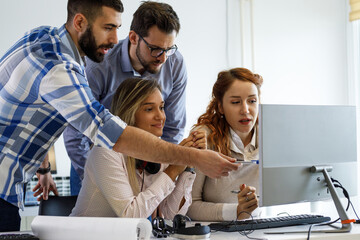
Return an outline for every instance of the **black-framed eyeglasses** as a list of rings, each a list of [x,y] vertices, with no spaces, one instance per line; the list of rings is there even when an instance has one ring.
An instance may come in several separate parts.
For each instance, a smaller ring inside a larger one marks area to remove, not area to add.
[[[159,57],[165,52],[166,57],[168,57],[172,55],[177,51],[178,47],[175,45],[167,49],[165,49],[158,47],[153,47],[149,46],[149,44],[139,33],[138,35],[144,42],[147,46],[150,51],[150,55],[153,57],[157,58]]]

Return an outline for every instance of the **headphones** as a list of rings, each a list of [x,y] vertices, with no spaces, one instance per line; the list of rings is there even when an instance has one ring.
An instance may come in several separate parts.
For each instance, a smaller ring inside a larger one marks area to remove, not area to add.
[[[166,225],[164,219],[160,217],[157,217],[153,219],[152,224],[153,230],[152,230],[154,237],[159,238],[165,238],[170,235],[173,234],[174,237],[184,239],[188,238],[190,239],[194,239],[194,235],[197,236],[201,235],[204,239],[206,239],[210,237],[210,227],[208,226],[201,226],[201,224],[196,222],[195,226],[186,228],[186,220],[191,218],[189,218],[183,215],[178,214],[174,216],[173,223],[173,227]]]
[[[150,174],[154,174],[158,173],[161,167],[161,164],[157,163],[149,162],[138,159],[136,159],[136,169],[139,169],[147,171]]]
[[[165,238],[171,234],[173,230],[169,225],[166,225],[164,219],[160,217],[157,217],[152,220],[152,232],[154,236],[154,237],[159,238]]]

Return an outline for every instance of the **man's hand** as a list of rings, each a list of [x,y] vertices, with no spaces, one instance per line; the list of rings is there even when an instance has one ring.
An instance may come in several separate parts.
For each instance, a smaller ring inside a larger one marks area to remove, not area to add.
[[[237,170],[240,165],[241,164],[235,163],[235,159],[213,151],[204,149],[198,149],[180,146],[163,141],[150,133],[138,128],[130,126],[127,126],[122,133],[113,148],[114,151],[122,153],[132,157],[145,160],[151,162],[164,163],[176,165],[184,165],[193,166],[201,171],[206,175],[212,178],[218,178],[224,176],[228,176],[230,171]],[[198,143],[201,147],[204,144]],[[198,138],[196,140],[197,143]]]
[[[33,188],[34,196],[35,197],[40,196],[36,199],[39,201],[40,201],[42,197],[45,200],[49,199],[48,198],[49,192],[52,191],[57,197],[58,195],[58,193],[55,182],[54,181],[50,172],[43,175],[38,173],[36,174],[39,180],[38,181],[37,185]]]
[[[206,175],[211,178],[219,178],[223,176],[228,176],[230,171],[237,170],[240,165],[237,163],[233,163],[237,160],[235,159],[220,153],[214,151],[208,150],[200,150],[202,151],[198,151],[198,155],[197,159],[193,159],[192,163],[194,164],[195,168],[199,169],[200,171]]]

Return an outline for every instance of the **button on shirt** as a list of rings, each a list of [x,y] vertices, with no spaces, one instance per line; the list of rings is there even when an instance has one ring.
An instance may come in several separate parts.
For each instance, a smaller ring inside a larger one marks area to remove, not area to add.
[[[75,128],[82,132],[96,145],[111,149],[126,126],[124,122],[111,114],[93,97],[86,78],[83,63],[79,53],[64,25],[59,28],[45,26],[34,29],[27,33],[13,46],[7,52],[0,60],[0,197],[18,207],[23,208],[23,184],[31,179],[43,160],[48,150],[69,123]]]
[[[141,76],[132,66],[129,55],[129,38],[125,38],[106,54],[104,61],[100,63],[96,63],[92,61],[87,61],[86,72],[88,77],[89,85],[95,98],[108,109],[110,109],[113,97],[118,87],[125,79],[134,77],[149,78],[157,79],[162,89],[162,94],[165,104],[166,121],[164,126],[162,139],[169,142],[178,143],[182,140],[186,123],[185,94],[187,79],[187,73],[185,64],[182,56],[179,51],[169,57],[163,65],[158,73],[154,74],[145,71]],[[82,134],[70,127],[67,127],[64,133],[64,138],[67,151],[73,166],[81,178],[83,178],[84,166],[90,149],[91,143]]]

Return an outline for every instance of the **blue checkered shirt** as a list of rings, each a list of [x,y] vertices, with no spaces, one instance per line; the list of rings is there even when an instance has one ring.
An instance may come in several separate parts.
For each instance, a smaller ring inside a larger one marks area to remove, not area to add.
[[[13,46],[7,52],[0,60],[0,198],[5,200],[23,209],[23,184],[30,180],[42,162],[48,150],[61,134],[66,126],[70,124],[89,138],[96,145],[111,149],[127,125],[117,117],[111,115],[107,109],[97,101],[93,97],[86,78],[82,59],[75,45],[66,29],[64,24],[60,29],[46,26],[37,28],[27,33]]]

